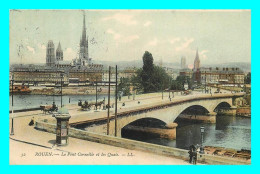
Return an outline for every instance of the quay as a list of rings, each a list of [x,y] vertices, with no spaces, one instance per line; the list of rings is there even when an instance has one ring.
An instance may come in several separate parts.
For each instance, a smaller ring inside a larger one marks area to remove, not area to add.
[[[74,125],[101,120],[106,118],[107,111],[103,110],[93,111],[81,111],[79,106],[72,104],[66,106],[68,109],[71,116],[70,125],[72,126],[69,131],[70,132],[69,145],[64,147],[59,147],[55,146],[55,132],[56,120],[49,114],[44,114],[40,111],[33,111],[14,113],[14,127],[15,135],[10,137],[10,164],[31,164],[31,158],[36,159],[32,162],[35,164],[114,164],[187,164],[188,151],[184,150],[146,143],[120,138],[83,131],[73,128]],[[134,112],[145,112],[152,109],[152,106],[158,109],[165,107],[167,109],[170,105],[181,104],[190,100],[198,100],[198,98],[205,99],[213,96],[206,94],[196,94],[189,96],[181,96],[175,95],[171,102],[165,97],[164,101],[161,99],[161,95],[157,93],[158,94],[153,94],[136,97],[136,100],[124,98],[118,103],[119,109],[118,115],[122,116],[131,114]],[[77,156],[71,158],[65,157],[60,160],[62,151],[66,152],[81,153],[87,153],[92,152],[96,154],[104,153],[105,154],[111,153],[116,154],[113,158],[99,158],[96,156],[92,159],[85,159],[77,158]],[[213,161],[210,156],[204,155],[200,162],[204,163],[221,164],[249,164],[248,161],[238,160],[223,159],[219,156],[217,161],[215,156]],[[57,153],[50,162],[44,157],[39,158],[35,156],[34,152],[43,151]],[[52,128],[41,131],[27,125],[33,116],[37,125],[48,125]],[[228,94],[214,94],[215,99],[220,99],[234,96],[238,97],[243,94]],[[17,156],[17,154],[22,154],[24,150],[29,157],[27,161]],[[121,107],[122,102],[126,103],[125,107]],[[135,154],[131,158],[129,158],[129,154]],[[113,107],[110,112],[113,113]],[[59,158],[58,162],[54,160]],[[140,100],[140,104],[136,102]],[[19,148],[15,147],[19,144]]]

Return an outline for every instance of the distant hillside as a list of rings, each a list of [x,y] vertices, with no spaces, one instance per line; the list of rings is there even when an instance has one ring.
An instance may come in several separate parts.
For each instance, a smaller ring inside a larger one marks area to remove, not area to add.
[[[251,63],[247,62],[228,62],[230,63],[216,64],[205,64],[204,67],[221,67],[219,68],[224,67],[237,67],[244,71],[245,72],[251,72]]]
[[[93,60],[93,63],[102,64],[103,64],[105,69],[108,69],[109,66],[113,66],[118,65],[118,68],[121,70],[129,67],[131,68],[135,67],[136,68],[140,68],[144,65],[143,64],[142,60],[126,61],[99,61]],[[215,64],[203,64],[200,66],[205,67],[237,67],[241,69],[245,72],[251,72],[251,63],[249,62],[227,62],[229,63]],[[172,63],[166,62],[162,62],[162,66],[165,67],[167,67],[175,69],[180,69],[180,63],[176,62],[170,62]],[[161,62],[157,61],[153,63],[156,65],[160,65],[160,63]],[[45,63],[40,63],[38,64],[33,64],[36,65],[45,65]],[[11,66],[14,65],[16,64],[11,64]]]
[[[134,61],[116,61],[118,62],[114,61],[93,61],[93,63],[103,64],[105,68],[109,68],[107,67],[112,66],[118,65],[119,70],[120,69],[124,69],[129,67],[133,68],[133,67],[137,68],[141,68],[143,65],[143,61],[141,60],[136,60]],[[178,69],[180,69],[180,64],[175,62],[173,63],[163,62],[162,66],[167,67]],[[160,62],[154,62],[155,65],[160,65]]]
[[[93,61],[93,63],[96,63],[103,64],[105,68],[108,68],[108,66],[113,66],[118,65],[119,70],[120,69],[124,69],[128,67],[133,67],[140,68],[144,65],[143,64],[142,60],[137,60],[139,61],[120,61],[116,62],[112,61]],[[245,72],[251,72],[251,63],[245,62],[228,62],[230,63],[216,64],[202,64],[203,67],[237,67],[241,69]],[[171,63],[167,62],[163,62],[162,65],[164,67],[168,67],[176,69],[180,69],[180,63],[175,62]],[[159,60],[158,62],[154,62],[154,64],[159,65],[161,65],[160,64]]]

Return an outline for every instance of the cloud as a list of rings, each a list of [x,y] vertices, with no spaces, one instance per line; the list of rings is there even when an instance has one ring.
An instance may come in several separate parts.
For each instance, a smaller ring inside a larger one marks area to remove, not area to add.
[[[151,21],[147,21],[142,25],[146,27],[147,27],[151,25],[153,23]]]
[[[128,43],[129,42],[133,42],[131,41],[136,40],[140,38],[139,35],[132,35],[124,37],[122,41]]]
[[[26,47],[28,51],[33,52],[31,53],[35,54],[35,49],[32,47],[28,46]]]
[[[138,22],[132,18],[135,16],[132,15],[120,13],[117,13],[115,14],[114,15],[102,18],[101,20],[105,21],[114,20],[120,23],[128,26],[132,25],[136,25]]]
[[[47,47],[43,44],[38,43],[38,48],[42,49],[43,50],[47,49],[45,48]]]
[[[147,45],[150,46],[156,46],[158,44],[158,40],[159,39],[155,38],[149,42],[148,43]]]
[[[195,40],[193,38],[187,39],[189,38],[185,38],[181,45],[175,48],[176,51],[180,51],[188,47],[189,47],[189,45]]]
[[[171,44],[175,44],[175,43],[180,41],[181,40],[178,36],[177,38],[170,39],[169,41]]]
[[[188,64],[188,68],[191,69],[193,69],[194,65],[192,64]]]
[[[201,50],[203,51],[199,52],[200,57],[205,60],[209,58],[207,56],[206,53],[210,51],[206,50]]]
[[[202,55],[210,51],[206,50],[201,50],[203,51],[200,52],[198,53]]]
[[[75,58],[76,56],[76,52],[71,48],[66,48],[64,52],[64,60],[66,57],[66,60],[71,60]]]
[[[117,40],[121,38],[121,35],[120,34],[115,32],[114,30],[110,29],[109,28],[106,32],[113,35],[114,39]]]
[[[108,29],[106,32],[113,35],[115,41],[116,40],[118,42],[128,43],[138,39],[140,38],[139,35],[135,35],[125,36],[116,32],[112,29]]]

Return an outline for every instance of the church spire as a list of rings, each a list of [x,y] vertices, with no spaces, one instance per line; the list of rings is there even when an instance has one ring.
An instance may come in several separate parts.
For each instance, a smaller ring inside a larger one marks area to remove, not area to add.
[[[200,59],[199,58],[198,47],[196,51],[196,56],[194,62],[194,70],[197,71],[200,67]]]
[[[83,65],[85,65],[86,62],[87,64],[89,60],[88,49],[88,39],[86,33],[86,26],[85,17],[85,13],[83,10],[83,24],[82,35],[80,39],[80,51],[79,58],[82,59],[83,63],[84,61]]]
[[[57,51],[62,51],[60,41],[58,45]]]
[[[83,26],[82,33],[81,44],[84,45],[86,44],[86,30],[85,17],[85,12],[83,15]]]
[[[62,50],[60,42],[59,42],[58,46],[56,50],[56,60],[59,61],[63,61],[63,50]]]
[[[194,59],[199,60],[198,47],[196,53],[196,58]]]

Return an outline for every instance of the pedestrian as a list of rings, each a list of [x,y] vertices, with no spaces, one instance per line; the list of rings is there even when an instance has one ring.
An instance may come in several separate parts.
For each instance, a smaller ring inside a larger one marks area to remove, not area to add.
[[[192,144],[189,148],[189,152],[188,150],[189,156],[189,163],[192,163]]]
[[[197,160],[197,152],[196,148],[193,152],[193,164],[196,164]]]
[[[29,126],[35,125],[34,124],[34,118],[33,116],[30,122],[29,121]]]
[[[69,99],[69,104],[70,102],[70,97]]]
[[[193,145],[192,144],[189,148],[189,152],[188,150],[189,156],[189,163],[194,164],[196,164],[197,158],[197,154],[196,147]]]

